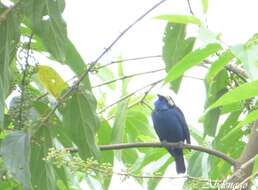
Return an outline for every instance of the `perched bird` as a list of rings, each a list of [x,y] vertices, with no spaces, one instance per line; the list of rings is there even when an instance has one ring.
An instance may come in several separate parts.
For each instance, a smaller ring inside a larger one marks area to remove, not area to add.
[[[154,107],[155,107],[152,113],[152,118],[155,130],[161,142],[183,142],[185,139],[189,145],[190,143],[190,136],[188,127],[184,116],[182,111],[177,107],[171,97],[167,96],[158,95],[158,100],[154,103]],[[176,169],[177,173],[185,173],[185,165],[183,155],[183,150],[179,148],[167,148],[170,154],[174,157],[176,165]]]

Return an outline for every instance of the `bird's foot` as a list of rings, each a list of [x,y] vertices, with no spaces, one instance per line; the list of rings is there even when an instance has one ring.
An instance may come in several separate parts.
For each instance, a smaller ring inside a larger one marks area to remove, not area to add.
[[[179,145],[178,148],[183,149],[184,147],[184,142],[183,141],[179,141],[178,144]]]

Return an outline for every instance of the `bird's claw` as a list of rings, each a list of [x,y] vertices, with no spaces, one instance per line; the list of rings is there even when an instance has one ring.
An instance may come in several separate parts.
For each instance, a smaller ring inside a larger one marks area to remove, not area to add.
[[[179,147],[177,148],[183,149],[184,147],[184,142],[183,141],[179,141],[178,143]]]
[[[164,141],[161,141],[161,146],[167,148],[169,147],[168,142],[166,140],[162,140]]]

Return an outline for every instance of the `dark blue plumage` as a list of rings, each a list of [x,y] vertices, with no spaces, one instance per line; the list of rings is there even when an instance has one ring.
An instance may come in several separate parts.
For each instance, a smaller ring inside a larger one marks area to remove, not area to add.
[[[181,110],[174,104],[173,100],[169,97],[158,95],[159,99],[154,103],[155,109],[153,110],[152,117],[153,122],[155,130],[161,142],[163,141],[170,142],[177,142],[186,140],[189,145],[190,143],[190,137],[189,130],[187,125],[183,114]],[[177,173],[185,173],[185,166],[182,149],[176,148],[177,149],[172,148],[168,148],[169,153],[174,157],[176,165],[176,169]]]

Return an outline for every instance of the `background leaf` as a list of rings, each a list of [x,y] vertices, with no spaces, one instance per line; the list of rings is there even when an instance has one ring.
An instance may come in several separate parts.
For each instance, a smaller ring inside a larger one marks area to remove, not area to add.
[[[20,182],[25,190],[29,190],[30,189],[30,185],[31,175],[29,167],[30,157],[31,146],[30,145],[30,135],[26,133],[19,131],[11,133],[7,136],[1,144],[1,147],[0,152],[2,157],[3,157],[6,168],[11,172],[12,176]]]

